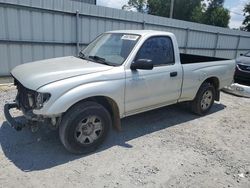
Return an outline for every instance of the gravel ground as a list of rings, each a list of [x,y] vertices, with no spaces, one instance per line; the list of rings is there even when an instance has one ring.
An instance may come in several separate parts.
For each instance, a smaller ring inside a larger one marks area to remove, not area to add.
[[[8,126],[4,119],[2,109],[0,114],[0,187],[90,187],[198,187],[250,187],[250,99],[237,97],[222,93],[221,98],[221,103],[216,103],[207,116],[199,117],[190,113],[185,105],[174,105],[127,118],[122,121],[123,132],[111,131],[107,140],[99,150],[86,156],[74,156],[65,151],[59,140],[57,131],[50,131],[43,126],[37,133],[32,133],[28,130],[17,132]],[[3,109],[4,102],[14,98],[15,92],[12,86],[0,86],[0,108]]]

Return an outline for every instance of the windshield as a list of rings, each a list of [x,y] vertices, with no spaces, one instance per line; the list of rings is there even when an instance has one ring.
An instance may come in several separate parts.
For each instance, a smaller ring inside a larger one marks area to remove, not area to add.
[[[114,66],[118,66],[122,64],[125,61],[137,42],[140,36],[138,35],[131,34],[113,33],[105,33],[100,36],[91,43],[83,50],[80,52],[79,57],[95,61],[96,62]]]
[[[249,57],[250,57],[250,51],[245,54],[243,55]]]

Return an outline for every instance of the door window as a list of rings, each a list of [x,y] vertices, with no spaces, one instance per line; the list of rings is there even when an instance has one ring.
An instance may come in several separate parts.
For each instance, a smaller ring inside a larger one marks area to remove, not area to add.
[[[160,36],[158,37],[152,37],[146,40],[138,52],[136,56],[136,60],[141,59],[150,59],[154,65],[154,66],[158,66],[165,65],[174,64],[174,53],[172,41],[170,37],[166,37]]]

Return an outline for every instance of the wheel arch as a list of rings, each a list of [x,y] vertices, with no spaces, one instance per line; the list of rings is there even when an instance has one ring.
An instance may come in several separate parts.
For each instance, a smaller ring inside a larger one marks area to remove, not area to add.
[[[72,105],[67,111],[77,104],[86,101],[92,101],[97,103],[101,105],[105,108],[107,109],[111,116],[112,120],[112,127],[118,131],[121,131],[121,127],[120,112],[119,108],[116,102],[112,98],[105,96],[93,96],[81,100]]]
[[[219,92],[220,84],[219,79],[217,77],[213,76],[214,77],[210,77],[204,80],[202,83],[199,88],[200,88],[203,83],[209,83],[214,86],[215,90],[215,100],[218,101],[220,100],[220,90]],[[198,94],[198,91],[197,92]]]

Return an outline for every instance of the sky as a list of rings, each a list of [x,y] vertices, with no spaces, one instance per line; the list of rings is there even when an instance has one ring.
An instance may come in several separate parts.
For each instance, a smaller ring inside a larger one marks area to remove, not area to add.
[[[229,9],[231,18],[230,20],[229,27],[232,28],[239,28],[242,24],[243,19],[244,21],[243,11],[244,5],[249,2],[250,2],[250,0],[225,0],[224,7],[228,9]],[[128,2],[128,0],[97,0],[97,5],[109,7],[121,9],[122,6]]]

